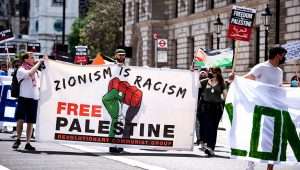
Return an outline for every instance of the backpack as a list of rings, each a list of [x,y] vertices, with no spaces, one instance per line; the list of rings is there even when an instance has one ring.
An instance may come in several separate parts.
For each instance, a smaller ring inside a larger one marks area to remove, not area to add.
[[[11,89],[11,97],[18,98],[20,93],[20,85],[23,80],[23,79],[19,82],[17,78],[17,74],[18,68],[16,68],[12,74],[12,78]]]

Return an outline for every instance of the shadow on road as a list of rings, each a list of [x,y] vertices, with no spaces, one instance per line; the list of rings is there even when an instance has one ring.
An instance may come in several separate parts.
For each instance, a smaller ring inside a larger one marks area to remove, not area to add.
[[[32,151],[20,150],[16,150],[17,152],[24,153],[39,154],[57,155],[64,155],[79,156],[94,156],[96,157],[100,155],[97,153],[90,153],[86,152],[82,153],[78,152],[73,152],[57,151]],[[102,154],[101,152],[100,154]]]

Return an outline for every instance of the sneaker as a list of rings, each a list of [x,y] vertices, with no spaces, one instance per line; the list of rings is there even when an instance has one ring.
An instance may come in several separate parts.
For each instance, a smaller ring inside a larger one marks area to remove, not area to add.
[[[21,142],[20,138],[19,140],[18,138],[13,145],[12,148],[14,149],[18,149],[19,145],[20,147]]]
[[[123,152],[123,148],[113,147],[109,147],[109,152],[112,153],[119,153]]]
[[[35,151],[35,147],[31,146],[30,143],[28,143],[26,144],[24,149],[30,151]]]
[[[196,142],[194,142],[194,145],[198,145],[197,146],[200,144],[200,140],[196,140]]]
[[[207,144],[202,142],[201,144],[200,142],[200,148],[198,148],[202,151],[205,151],[207,147]]]
[[[215,155],[214,151],[210,148],[208,147],[207,147],[204,152],[210,157]]]

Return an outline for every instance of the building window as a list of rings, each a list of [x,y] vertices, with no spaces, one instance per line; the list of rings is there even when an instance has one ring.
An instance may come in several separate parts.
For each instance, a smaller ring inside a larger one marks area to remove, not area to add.
[[[172,45],[171,53],[172,53],[171,57],[169,62],[170,62],[171,69],[172,68],[176,68],[177,66],[177,40],[175,39],[171,41]]]
[[[195,12],[195,0],[190,0],[189,3],[189,14],[194,14]]]
[[[135,22],[139,22],[139,10],[140,6],[139,2],[136,2],[135,7]]]
[[[236,2],[236,0],[227,0],[227,4],[235,4]]]
[[[178,0],[175,0],[175,5],[174,3],[175,11],[175,18],[179,17],[178,16]]]
[[[35,32],[38,32],[39,30],[39,22],[37,20],[35,23]]]
[[[142,0],[141,9],[141,13],[144,14],[146,13],[146,4],[145,0]]]
[[[206,5],[208,5],[208,9],[213,9],[214,7],[214,0],[208,0],[208,4]]]
[[[57,19],[54,24],[54,30],[58,32],[62,32],[63,26],[63,21],[61,19]]]
[[[205,46],[206,50],[212,50],[213,48],[213,33],[206,33],[206,35]]]
[[[63,5],[63,1],[65,0],[52,0],[53,7],[54,6],[62,6]]]
[[[188,37],[188,51],[189,49],[188,53],[188,57],[187,59],[188,69],[192,64],[192,63],[194,56],[194,50],[195,44],[194,37]]]
[[[180,8],[181,8],[185,9],[186,7],[185,1],[184,0],[180,0]]]
[[[255,40],[254,44],[255,42],[255,51],[254,49],[255,56],[254,54],[255,58],[255,62],[254,65],[259,63],[260,61],[260,27],[256,27],[255,30],[255,37],[254,42]]]
[[[129,2],[128,5],[128,16],[131,17],[132,17],[132,2]]]

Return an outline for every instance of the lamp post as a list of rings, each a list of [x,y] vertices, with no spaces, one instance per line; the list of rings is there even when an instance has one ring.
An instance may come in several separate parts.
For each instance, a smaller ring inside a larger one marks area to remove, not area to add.
[[[122,25],[122,46],[125,47],[125,33],[126,19],[126,0],[123,0],[123,2],[122,6],[123,4],[122,9],[122,18],[123,16],[122,20],[123,18]]]
[[[215,28],[215,32],[217,36],[217,49],[219,49],[220,40],[221,30],[221,29],[223,25],[222,21],[221,23],[220,15],[218,14],[216,21],[214,24]]]
[[[62,31],[62,45],[66,44],[65,43],[65,27],[66,13],[66,0],[63,0],[62,4],[63,3],[62,5],[64,6],[62,6],[63,10],[63,16]]]
[[[267,4],[265,10],[262,14],[263,20],[265,31],[265,61],[268,60],[268,36],[270,25],[270,19],[272,15],[271,10],[270,12],[269,4]]]

